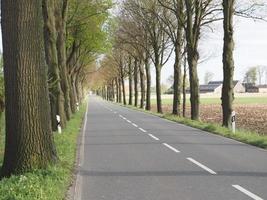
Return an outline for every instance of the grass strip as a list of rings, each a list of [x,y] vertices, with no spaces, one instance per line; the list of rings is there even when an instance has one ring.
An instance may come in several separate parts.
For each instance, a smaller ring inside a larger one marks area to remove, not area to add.
[[[74,169],[77,146],[77,139],[80,132],[80,129],[86,108],[86,105],[82,105],[80,111],[73,115],[72,119],[68,123],[62,134],[55,134],[55,141],[59,158],[60,161],[55,165],[51,166],[46,170],[35,170],[31,172],[18,176],[13,176],[9,178],[3,179],[0,183],[0,200],[63,200],[72,180],[73,169]],[[4,146],[1,140],[0,149],[0,160],[2,160]],[[0,137],[2,140],[3,136],[1,135]]]
[[[213,123],[205,123],[200,121],[196,121],[186,118],[178,117],[178,116],[167,113],[168,114],[162,114],[150,111],[148,111],[132,106],[120,104],[119,105],[129,108],[147,113],[175,122],[189,126],[195,128],[215,134],[219,135],[239,141],[248,144],[265,149],[267,149],[267,136],[265,135],[250,131],[239,129],[236,130],[236,133],[234,133],[230,130],[217,124]]]

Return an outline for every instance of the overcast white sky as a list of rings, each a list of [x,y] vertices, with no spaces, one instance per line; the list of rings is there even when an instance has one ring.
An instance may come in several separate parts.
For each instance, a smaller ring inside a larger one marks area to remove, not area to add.
[[[234,53],[235,63],[235,79],[242,80],[244,76],[245,71],[250,67],[254,66],[263,65],[267,66],[267,22],[263,22],[255,21],[249,19],[239,18],[235,18],[235,49]],[[214,73],[214,80],[222,80],[223,75],[222,66],[223,35],[222,22],[215,24],[214,27],[214,32],[210,31],[202,40],[200,46],[202,57],[209,57],[209,59],[199,65],[198,69],[200,82],[203,83],[204,81],[204,76],[207,71]],[[163,69],[162,74],[162,78],[165,83],[166,79],[173,73],[173,57],[169,62]]]

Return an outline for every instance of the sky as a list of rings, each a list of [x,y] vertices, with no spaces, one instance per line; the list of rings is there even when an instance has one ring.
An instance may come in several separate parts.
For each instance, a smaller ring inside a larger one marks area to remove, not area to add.
[[[250,67],[262,65],[263,66],[267,66],[267,22],[253,20],[236,17],[234,25],[235,31],[234,38],[235,36],[235,49],[234,53],[235,67],[235,71],[234,80],[243,80],[244,75],[247,69]],[[206,72],[212,72],[214,75],[213,80],[222,80],[223,78],[222,56],[223,44],[223,37],[222,22],[217,22],[213,27],[213,31],[205,29],[205,36],[202,37],[199,47],[200,50],[201,60],[206,60],[198,65],[199,80],[202,85],[204,82],[204,77]],[[170,84],[167,80],[169,76],[173,74],[173,70],[174,56],[172,56],[168,63],[163,67],[162,72],[162,82],[165,84]],[[152,67],[153,77],[152,82],[155,86],[155,71],[153,65]],[[2,53],[2,37],[0,32],[0,50]]]
[[[234,59],[235,61],[235,73],[234,78],[237,80],[243,80],[244,75],[246,71],[249,67],[258,66],[267,66],[267,22],[253,20],[236,17],[234,25],[235,31],[234,35],[235,41]],[[199,48],[202,59],[200,59],[205,61],[198,65],[199,80],[202,85],[204,82],[204,77],[206,72],[212,72],[214,76],[213,80],[223,80],[223,67],[222,63],[223,43],[223,28],[222,22],[219,22],[213,26],[213,31],[205,29],[205,36],[202,37]],[[173,70],[174,56],[170,60],[162,70],[162,80],[165,84],[169,76],[173,74]]]

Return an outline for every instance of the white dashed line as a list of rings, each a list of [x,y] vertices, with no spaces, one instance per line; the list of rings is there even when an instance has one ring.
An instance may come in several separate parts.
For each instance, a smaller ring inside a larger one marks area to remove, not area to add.
[[[214,175],[218,174],[206,166],[197,161],[192,158],[188,158],[186,159],[200,167],[206,171],[213,175]]]
[[[148,132],[142,128],[140,128],[138,129],[145,133]]]
[[[129,123],[133,123],[129,120],[125,120]]]
[[[117,114],[116,110],[114,113],[115,114]]]
[[[149,136],[157,141],[161,140],[152,134],[148,134]]]
[[[120,118],[125,118],[121,115],[119,115]]]
[[[255,200],[265,200],[263,199],[249,191],[239,185],[232,185],[234,188],[240,191],[250,197]]]
[[[163,145],[167,147],[173,151],[177,153],[179,153],[181,152],[170,145],[166,143],[163,143]]]
[[[139,126],[134,123],[131,124],[135,127],[137,127]]]

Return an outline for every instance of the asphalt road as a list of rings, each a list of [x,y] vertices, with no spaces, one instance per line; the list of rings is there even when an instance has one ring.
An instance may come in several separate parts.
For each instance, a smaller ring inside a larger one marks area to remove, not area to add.
[[[75,191],[75,198],[85,200],[247,200],[251,199],[258,200],[267,199],[267,151],[248,145],[165,120],[158,117],[115,105],[91,96],[86,117],[80,151],[80,164]]]

